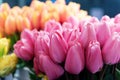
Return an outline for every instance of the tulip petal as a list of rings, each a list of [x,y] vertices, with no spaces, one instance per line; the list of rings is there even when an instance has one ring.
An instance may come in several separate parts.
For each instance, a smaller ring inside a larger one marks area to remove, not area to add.
[[[44,71],[48,77],[49,80],[54,80],[58,78],[62,75],[63,75],[64,71],[62,67],[54,63],[53,62],[47,55],[43,55],[41,54],[39,58],[40,63],[40,67],[41,65]]]
[[[88,49],[87,47],[86,58],[86,66],[89,71],[93,73],[95,73],[99,71],[101,68],[102,70],[103,64],[103,63],[101,51],[99,42],[95,41],[91,41],[89,44]]]
[[[77,43],[75,44],[69,48],[66,59],[65,64],[65,70],[69,72],[70,73],[74,74],[78,74],[83,70],[84,66],[84,53],[82,48],[80,44],[81,43]]]

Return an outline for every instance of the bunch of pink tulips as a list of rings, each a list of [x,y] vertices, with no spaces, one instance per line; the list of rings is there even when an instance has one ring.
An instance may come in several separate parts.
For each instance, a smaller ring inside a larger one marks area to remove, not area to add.
[[[71,74],[76,75],[80,74],[82,70],[86,69],[93,74],[98,72],[102,70],[104,64],[111,65],[112,65],[116,64],[120,62],[120,13],[113,18],[109,18],[108,16],[103,16],[101,20],[96,19],[98,18],[93,17],[89,19],[80,21],[78,20],[74,17],[70,17],[67,21],[62,24],[53,20],[48,21],[45,25],[45,27],[44,31],[40,31],[34,30],[32,31],[28,30],[24,30],[21,34],[21,38],[14,46],[14,52],[19,58],[24,60],[27,61],[33,60],[34,69],[37,75],[38,74],[42,73],[46,74],[49,80],[53,80],[57,79],[61,76],[66,72],[70,73]]]

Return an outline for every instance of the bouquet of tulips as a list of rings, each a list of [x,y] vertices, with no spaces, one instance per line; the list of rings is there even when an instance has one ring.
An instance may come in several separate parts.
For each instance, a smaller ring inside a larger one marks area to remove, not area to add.
[[[14,53],[8,54],[9,50],[10,43],[9,39],[5,38],[0,38],[0,77],[4,77],[13,72],[14,72],[15,69],[17,64],[18,59],[16,55]]]
[[[25,29],[21,34],[20,39],[14,46],[14,53],[21,59],[25,62],[27,62],[31,61],[33,63],[30,65],[34,66],[30,69],[33,69],[35,71],[36,75],[42,75],[42,74],[47,76],[48,80],[120,80],[120,64],[119,66],[120,58],[120,13],[113,18],[109,18],[108,16],[103,16],[101,20],[96,19],[98,18],[92,17],[88,19],[80,20],[77,18],[73,16],[70,17],[62,24],[54,20],[49,20],[45,25],[44,31],[43,29],[39,31],[35,29],[31,31],[32,30]]]
[[[17,6],[15,6],[12,8],[10,8],[9,4],[5,3],[1,4],[0,7],[0,35],[2,34],[3,36],[17,34],[15,33],[19,33],[25,29],[38,29],[36,30],[44,29],[44,25],[48,20],[53,19],[61,23],[62,23],[67,20],[68,17],[73,15],[79,18],[80,19],[85,18],[89,18],[89,16],[88,16],[86,11],[82,10],[80,10],[80,4],[79,4],[72,2],[71,2],[67,5],[65,4],[65,0],[56,0],[55,4],[54,2],[53,4],[52,1],[50,1],[42,2],[37,0],[33,0],[30,5],[31,6],[24,6],[21,8]],[[72,8],[74,5],[74,9]]]

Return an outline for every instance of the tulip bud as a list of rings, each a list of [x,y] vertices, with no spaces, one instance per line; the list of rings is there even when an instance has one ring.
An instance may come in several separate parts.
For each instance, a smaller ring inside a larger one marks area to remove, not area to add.
[[[58,22],[54,20],[48,20],[50,21],[46,22],[45,27],[45,31],[49,32],[53,32],[57,30],[58,30],[62,31],[62,27],[59,22]]]
[[[7,13],[10,9],[10,7],[8,3],[2,3],[0,6],[0,12],[3,11],[1,12],[7,11]]]
[[[86,57],[86,66],[89,71],[93,73],[95,73],[99,71],[101,68],[102,70],[103,64],[103,63],[101,51],[99,42],[95,41],[91,41],[88,46],[87,51],[85,55]]]
[[[72,24],[72,27],[78,27],[79,23],[79,20],[74,16],[70,16],[67,20],[68,23]]]
[[[36,55],[40,54],[41,51],[45,52],[47,55],[49,52],[49,45],[50,41],[49,36],[47,32],[43,32],[41,31],[37,38],[35,42],[35,55]]]
[[[65,63],[65,70],[69,72],[70,73],[75,74],[79,74],[84,68],[84,64],[85,66],[84,62],[85,64],[84,57],[84,50],[82,48],[80,43],[78,42],[77,42],[71,46],[70,47],[68,51]]]
[[[56,32],[52,34],[50,38],[50,43],[49,52],[50,50],[49,54],[51,58],[54,62],[60,63],[64,61],[65,60],[67,48],[67,44],[65,40],[61,34],[60,32]]]
[[[94,28],[92,23],[87,22],[85,23],[84,24],[83,28],[81,32],[80,41],[83,47],[87,47],[90,41],[97,40],[96,37],[95,29]]]
[[[54,80],[58,78],[62,75],[63,75],[64,71],[62,67],[60,65],[56,64],[51,60],[49,56],[42,54],[40,55],[39,56],[39,61],[38,65],[42,67],[40,68],[44,69],[41,71],[44,71],[46,75],[47,75],[49,80]]]
[[[110,19],[110,17],[106,15],[102,17],[101,20],[102,22],[107,21],[111,20]]]
[[[14,34],[16,31],[16,27],[17,29],[15,20],[14,16],[10,15],[9,14],[5,22],[5,33],[9,35]]]
[[[109,26],[106,22],[102,22],[100,26],[98,28],[96,32],[97,38],[98,42],[99,41],[101,46],[103,46],[107,40],[111,35],[110,27]],[[103,37],[103,35],[104,35],[104,36]]]
[[[5,55],[2,57],[0,57],[0,77],[4,77],[11,73],[11,71],[12,73],[15,68],[17,64],[18,59],[17,58],[15,54],[13,53],[9,55]]]
[[[4,29],[5,21],[5,17],[3,12],[0,12],[0,37],[1,35],[1,38],[4,33]]]
[[[119,14],[115,16],[114,21],[116,23],[120,23],[120,14]]]
[[[22,59],[27,60],[27,61],[32,59],[34,56],[34,43],[35,39],[34,41],[35,34],[34,36],[35,31],[24,30],[21,34],[21,40],[18,41],[14,46],[14,51],[17,56]]]
[[[105,63],[108,64],[115,64],[119,62],[120,60],[120,33],[114,32],[112,36],[108,39],[103,47],[102,52],[103,58]]]

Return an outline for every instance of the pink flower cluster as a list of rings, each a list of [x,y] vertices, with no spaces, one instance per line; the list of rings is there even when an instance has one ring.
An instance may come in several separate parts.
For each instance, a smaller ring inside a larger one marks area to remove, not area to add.
[[[98,18],[93,17],[89,19],[81,21],[77,20],[75,17],[71,17],[65,22],[61,25],[60,23],[53,20],[48,21],[45,25],[45,30],[43,31],[32,30],[34,31],[26,30],[24,30],[21,34],[21,38],[14,46],[14,51],[18,57],[26,61],[33,60],[35,72],[38,74],[42,72],[43,73],[44,73],[48,76],[49,80],[53,80],[58,78],[65,73],[63,72],[66,71],[72,74],[78,74],[86,67],[91,73],[95,73],[101,70],[104,64],[108,64],[112,65],[120,62],[120,14],[112,18],[107,17],[109,16],[103,16],[101,20],[96,19]]]

